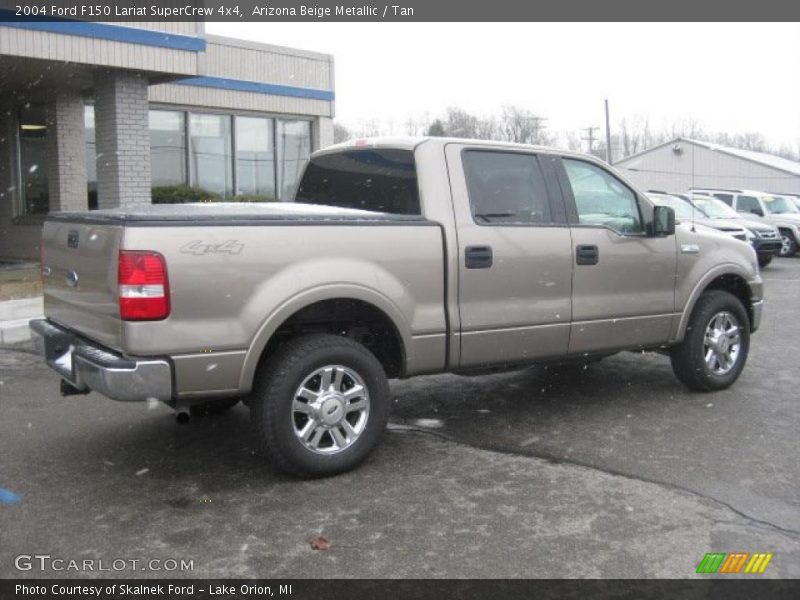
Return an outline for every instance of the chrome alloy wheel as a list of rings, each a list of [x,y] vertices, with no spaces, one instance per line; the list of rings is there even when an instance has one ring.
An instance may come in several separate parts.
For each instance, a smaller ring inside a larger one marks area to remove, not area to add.
[[[788,256],[792,249],[792,245],[793,241],[788,234],[781,233],[782,247],[781,245],[780,256]]]
[[[368,390],[361,376],[352,369],[341,365],[328,365],[316,370],[306,377],[294,394],[291,416],[295,435],[307,449],[323,454],[335,454],[348,448],[356,441],[365,429],[369,415],[370,401]]]
[[[735,365],[741,349],[741,335],[740,326],[735,316],[727,311],[722,311],[712,317],[707,327],[704,338],[704,360],[710,371],[716,375],[726,375]]]

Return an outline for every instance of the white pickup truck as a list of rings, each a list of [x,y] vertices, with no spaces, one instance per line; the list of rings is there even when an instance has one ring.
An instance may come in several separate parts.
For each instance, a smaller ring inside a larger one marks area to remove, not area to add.
[[[329,148],[312,155],[292,203],[158,206],[53,215],[44,223],[42,265],[46,318],[31,325],[43,357],[61,377],[63,394],[98,392],[120,401],[159,399],[181,411],[223,411],[242,399],[250,408],[257,435],[268,456],[283,470],[305,476],[332,474],[355,467],[374,448],[387,421],[390,403],[387,379],[435,373],[518,367],[537,362],[596,359],[626,349],[654,349],[669,354],[676,376],[693,390],[713,391],[732,385],[745,365],[751,333],[757,329],[762,311],[762,286],[755,253],[748,244],[723,233],[685,223],[676,227],[672,208],[656,205],[612,169],[594,158],[538,147],[452,139],[363,140]]]

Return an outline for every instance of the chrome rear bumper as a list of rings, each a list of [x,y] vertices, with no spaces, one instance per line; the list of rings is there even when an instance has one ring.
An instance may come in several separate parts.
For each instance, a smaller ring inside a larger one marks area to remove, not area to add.
[[[172,398],[172,369],[168,360],[155,358],[135,359],[125,357],[100,347],[92,342],[46,319],[37,319],[30,322],[32,337],[37,351],[52,369],[79,391],[96,391],[112,399],[123,401],[139,401],[153,399],[167,401]]]

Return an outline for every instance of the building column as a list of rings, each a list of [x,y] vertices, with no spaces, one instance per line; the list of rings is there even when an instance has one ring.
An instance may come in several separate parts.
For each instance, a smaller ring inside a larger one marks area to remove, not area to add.
[[[98,208],[108,208],[151,204],[150,144],[148,122],[148,80],[140,75],[121,72],[101,72],[95,76],[95,116],[96,136]]]
[[[47,117],[47,173],[50,211],[84,211],[88,209],[84,111],[84,100],[79,92],[67,90],[54,90],[46,108]]]
[[[312,150],[315,151],[334,144],[333,118],[319,116],[314,122],[312,134],[312,138],[314,146]]]

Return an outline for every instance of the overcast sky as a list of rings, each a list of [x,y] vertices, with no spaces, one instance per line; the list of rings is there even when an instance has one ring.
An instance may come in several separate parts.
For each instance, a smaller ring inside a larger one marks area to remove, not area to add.
[[[763,133],[772,145],[800,146],[800,24],[595,24],[363,23],[208,23],[205,28],[211,33],[330,53],[336,58],[336,119],[352,127],[375,118],[403,133],[408,117],[436,116],[449,106],[458,106],[479,114],[499,113],[504,104],[520,105],[548,118],[547,127],[555,133],[603,124],[603,99],[609,98],[613,127],[622,116],[647,118],[655,129],[692,118],[705,130],[734,132],[755,131]]]

